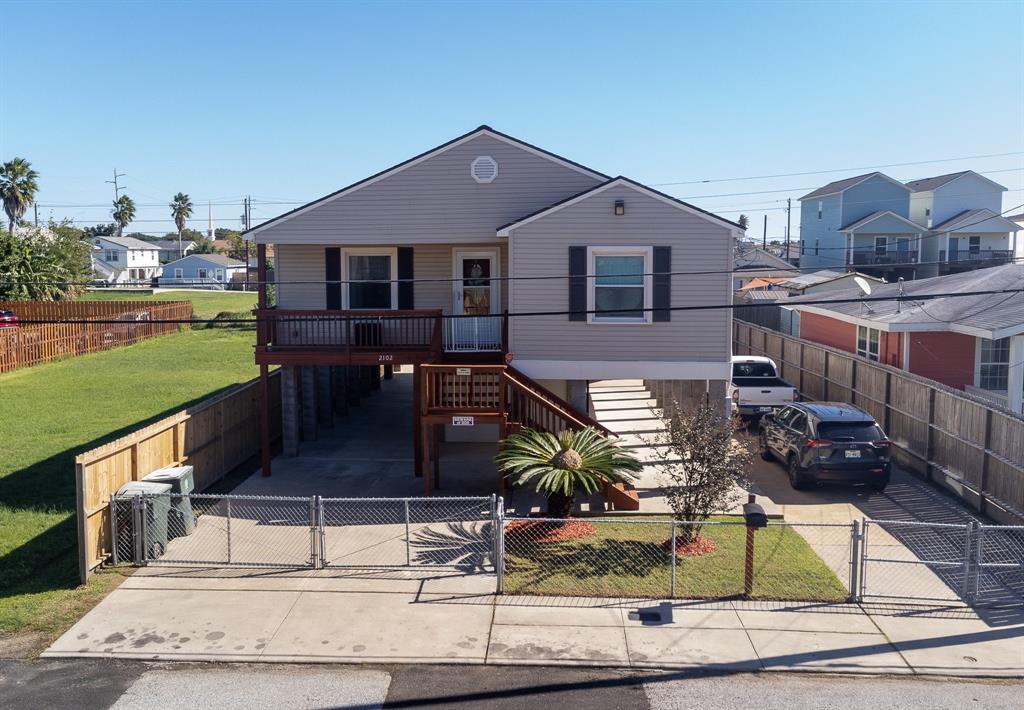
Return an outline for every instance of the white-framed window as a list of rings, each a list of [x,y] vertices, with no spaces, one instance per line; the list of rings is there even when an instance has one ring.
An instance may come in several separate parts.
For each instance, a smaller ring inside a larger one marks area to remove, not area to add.
[[[343,289],[344,299],[344,308],[359,310],[397,310],[397,249],[393,248],[359,248],[342,250],[343,279],[346,283]]]
[[[997,391],[1007,391],[1008,385],[1010,340],[1009,337],[995,340],[979,338],[979,360],[978,385],[981,389]]]
[[[880,361],[880,330],[863,326],[858,326],[857,335],[857,354],[874,361]]]
[[[174,278],[177,279],[183,279],[183,269],[181,268],[177,268],[177,266],[174,270]]]
[[[876,256],[886,256],[888,248],[888,237],[875,237],[874,244],[875,242],[875,248],[874,246]]]
[[[588,301],[589,321],[593,323],[651,323],[652,278],[653,247],[588,247]]]
[[[224,279],[224,270],[222,269],[217,269],[215,273],[215,279],[218,281],[223,281]]]
[[[109,250],[109,249],[105,251],[105,260],[109,262],[114,262],[119,261],[118,250]]]
[[[968,239],[969,253],[972,255],[976,255],[980,253],[981,247],[980,236],[969,236]]]
[[[823,201],[819,201],[818,203],[817,212],[817,220],[821,220],[823,216]]]
[[[208,269],[204,268],[199,268],[197,271],[197,278],[203,280],[208,278]]]

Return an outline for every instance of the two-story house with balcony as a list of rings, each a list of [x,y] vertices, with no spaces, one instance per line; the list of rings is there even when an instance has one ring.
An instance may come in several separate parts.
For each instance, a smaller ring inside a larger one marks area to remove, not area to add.
[[[130,237],[101,236],[93,239],[92,264],[94,276],[97,280],[120,285],[149,283],[153,278],[160,275],[159,247],[155,244]]]
[[[260,283],[256,356],[266,402],[268,366],[281,365],[284,454],[295,456],[316,415],[352,378],[377,377],[378,367],[412,366],[415,473],[429,472],[432,442],[442,430],[449,441],[468,431],[473,439],[498,439],[521,425],[556,431],[592,425],[587,384],[596,380],[638,378],[672,382],[676,392],[698,392],[724,408],[731,350],[730,310],[685,308],[731,303],[733,244],[742,233],[741,226],[626,178],[610,176],[482,125],[447,143],[248,230],[244,236],[257,244]],[[273,245],[275,303],[268,303],[265,253]],[[268,409],[263,407],[264,474],[270,470]],[[424,476],[424,491],[431,493],[430,474]]]
[[[915,180],[904,184],[878,172],[835,181],[801,197],[801,265],[825,268],[843,268],[863,271],[891,280],[921,278],[959,271],[1008,263],[1014,254],[1017,225],[1000,216],[1002,195],[1006,188],[972,171],[961,172]]]

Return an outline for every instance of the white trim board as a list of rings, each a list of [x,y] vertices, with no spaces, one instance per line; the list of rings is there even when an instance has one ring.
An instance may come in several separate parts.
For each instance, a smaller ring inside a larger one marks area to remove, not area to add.
[[[526,225],[603,193],[610,189],[618,187],[626,187],[646,196],[654,199],[728,229],[733,236],[737,238],[743,235],[743,230],[723,218],[718,217],[666,196],[625,178],[620,177],[609,181],[604,184],[591,189],[575,197],[538,212],[519,221],[500,228],[497,232],[498,237],[510,237],[515,230]]]
[[[593,171],[486,128],[480,128],[464,136],[397,165],[376,175],[358,182],[335,193],[316,199],[297,209],[274,218],[263,224],[252,228],[243,234],[243,238],[255,240],[256,235],[268,228],[276,226],[322,205],[327,204],[421,163],[427,160],[482,136],[487,136],[592,178],[599,181],[608,180],[607,176]]]
[[[628,361],[514,359],[511,364],[533,379],[577,380],[626,379],[703,380],[728,380],[731,375],[731,362],[655,361],[632,360]]]

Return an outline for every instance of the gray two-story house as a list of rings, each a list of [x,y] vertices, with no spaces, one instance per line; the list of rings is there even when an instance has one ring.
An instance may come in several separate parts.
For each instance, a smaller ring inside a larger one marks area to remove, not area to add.
[[[1013,256],[1018,225],[1000,216],[1002,195],[1006,188],[971,170],[902,183],[878,171],[833,182],[801,197],[801,267],[854,269],[886,277],[922,278],[962,270],[1007,263]]]
[[[495,440],[521,425],[556,431],[589,425],[588,382],[632,377],[678,383],[677,392],[700,392],[716,406],[724,405],[731,350],[731,311],[693,308],[730,303],[733,245],[741,226],[627,178],[613,177],[485,126],[251,229],[244,235],[256,243],[262,270],[268,245],[273,245],[276,303],[270,305],[264,284],[260,288],[258,360],[264,379],[269,365],[283,366],[284,452],[294,454],[317,420],[302,413],[324,408],[353,377],[376,376],[377,367],[412,366],[414,380],[416,471],[422,475],[436,429],[454,438],[474,428]]]

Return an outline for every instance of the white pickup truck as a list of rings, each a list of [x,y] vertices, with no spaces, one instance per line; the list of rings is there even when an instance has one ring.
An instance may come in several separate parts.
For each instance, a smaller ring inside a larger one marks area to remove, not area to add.
[[[798,400],[799,396],[797,389],[779,377],[776,363],[769,358],[761,356],[732,356],[732,375],[730,383],[730,393],[733,412],[745,417],[759,417]]]

